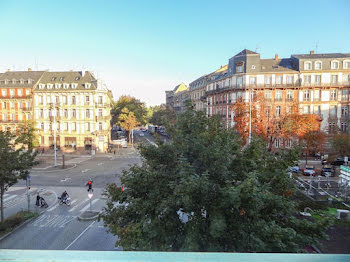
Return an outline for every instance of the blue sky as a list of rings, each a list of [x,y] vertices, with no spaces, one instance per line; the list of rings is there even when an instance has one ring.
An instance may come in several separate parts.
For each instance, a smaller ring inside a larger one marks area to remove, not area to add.
[[[245,48],[260,52],[262,58],[272,58],[277,53],[282,57],[288,57],[292,54],[307,53],[312,49],[319,53],[340,52],[350,52],[350,0],[324,1],[198,1],[191,0],[183,1],[145,1],[97,1],[81,0],[39,1],[8,1],[0,0],[0,73],[7,69],[16,70],[23,70],[29,67],[41,70],[90,70],[104,80],[116,98],[124,94],[130,94],[151,105],[165,103],[165,90],[173,89],[178,83],[183,82],[187,84],[202,75],[213,71],[227,63],[228,59]]]

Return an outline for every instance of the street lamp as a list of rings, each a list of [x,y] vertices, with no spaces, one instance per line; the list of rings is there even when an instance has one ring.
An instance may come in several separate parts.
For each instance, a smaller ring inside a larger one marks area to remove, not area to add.
[[[57,152],[56,139],[57,127],[56,118],[57,110],[59,110],[59,103],[56,103],[54,107],[53,103],[50,103],[51,114],[53,114],[53,118],[54,118],[52,127],[54,130],[54,167],[58,166],[57,165]],[[51,110],[54,109],[56,110]]]

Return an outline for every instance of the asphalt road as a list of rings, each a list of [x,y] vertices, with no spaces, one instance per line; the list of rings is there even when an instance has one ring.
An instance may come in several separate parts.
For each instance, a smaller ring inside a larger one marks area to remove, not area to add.
[[[103,222],[91,221],[80,221],[76,218],[85,211],[90,210],[90,203],[85,185],[88,179],[92,178],[93,182],[94,194],[91,200],[91,209],[95,211],[102,211],[106,201],[102,194],[107,183],[115,183],[120,184],[120,175],[123,169],[127,169],[132,165],[142,163],[138,151],[131,148],[126,149],[121,149],[119,153],[104,155],[100,155],[93,157],[77,157],[69,160],[71,165],[75,163],[76,167],[69,170],[59,170],[51,172],[32,170],[30,175],[31,177],[31,199],[30,208],[33,210],[44,211],[39,217],[22,227],[0,242],[0,249],[27,249],[60,250],[122,250],[122,247],[114,247],[117,237],[107,232],[107,228],[103,227]],[[27,203],[25,181],[21,181],[7,193],[5,203],[6,204],[5,213],[10,213],[22,209],[26,209]],[[34,201],[35,195],[38,190],[42,193],[49,204],[49,208],[45,209],[35,207]],[[59,205],[56,198],[66,189],[72,201],[72,206]],[[140,142],[150,143],[154,142],[153,138],[147,133],[144,137],[139,136],[139,132],[135,132],[135,143]]]

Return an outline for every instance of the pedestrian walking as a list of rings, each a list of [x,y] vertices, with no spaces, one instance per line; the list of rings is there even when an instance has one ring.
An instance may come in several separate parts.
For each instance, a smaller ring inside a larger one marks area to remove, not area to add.
[[[36,199],[36,206],[40,206],[40,198],[41,198],[38,192]]]

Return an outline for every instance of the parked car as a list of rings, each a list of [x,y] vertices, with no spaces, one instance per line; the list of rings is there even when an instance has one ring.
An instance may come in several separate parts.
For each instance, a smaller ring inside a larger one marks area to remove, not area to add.
[[[333,170],[331,166],[326,166],[322,168],[321,175],[324,176],[334,176],[334,174]]]
[[[316,174],[316,172],[314,166],[309,166],[307,165],[304,170],[303,173],[303,175],[308,176],[312,175],[313,176],[317,175]]]
[[[294,167],[289,167],[289,171],[293,173],[299,173],[300,171],[300,170],[299,166],[292,166]]]
[[[337,158],[337,159],[331,162],[331,165],[338,166],[343,165],[345,163],[344,158],[340,157]]]

